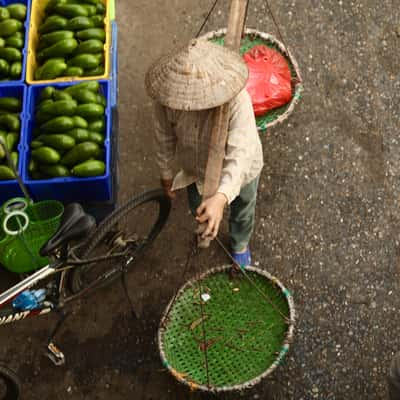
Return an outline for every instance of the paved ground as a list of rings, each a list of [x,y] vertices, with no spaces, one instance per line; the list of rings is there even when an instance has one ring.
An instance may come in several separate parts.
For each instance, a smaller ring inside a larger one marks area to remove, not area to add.
[[[271,131],[263,140],[266,165],[261,179],[257,226],[253,242],[256,263],[283,279],[294,294],[298,312],[296,339],[286,365],[269,380],[240,397],[246,399],[269,399],[272,391],[284,399],[362,400],[387,398],[385,377],[391,357],[400,347],[398,328],[400,320],[399,205],[400,186],[399,91],[400,36],[399,7],[394,0],[319,1],[315,0],[293,0],[289,2],[271,1],[286,40],[301,65],[306,88],[303,101],[289,121]],[[59,341],[68,358],[66,368],[56,369],[41,355],[40,348],[55,320],[52,316],[39,320],[32,330],[30,320],[1,330],[0,359],[8,360],[24,379],[25,399],[105,399],[166,400],[203,398],[177,385],[161,368],[154,339],[161,312],[178,285],[190,238],[188,230],[192,225],[183,193],[175,205],[168,225],[144,263],[130,275],[129,285],[136,307],[141,313],[141,322],[133,322],[119,286],[98,293],[90,303],[83,303],[67,325]],[[157,185],[157,175],[152,156],[150,103],[144,92],[143,79],[147,67],[159,54],[189,40],[202,21],[210,2],[205,0],[135,1],[119,0],[117,5],[120,37],[121,191],[121,199]],[[252,0],[249,11],[249,26],[276,33],[262,0]],[[215,247],[201,259],[205,269],[226,262],[224,255]],[[228,1],[222,1],[206,29],[225,25]]]

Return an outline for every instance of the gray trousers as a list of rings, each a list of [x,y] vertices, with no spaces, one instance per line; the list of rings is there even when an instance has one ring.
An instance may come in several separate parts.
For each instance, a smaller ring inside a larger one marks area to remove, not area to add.
[[[230,230],[231,249],[234,251],[241,251],[248,246],[254,228],[256,200],[259,180],[259,176],[242,188],[239,194],[230,205],[229,232]],[[196,184],[192,184],[187,188],[189,205],[192,213],[194,216],[196,213],[196,209],[201,205],[201,197],[197,189]]]

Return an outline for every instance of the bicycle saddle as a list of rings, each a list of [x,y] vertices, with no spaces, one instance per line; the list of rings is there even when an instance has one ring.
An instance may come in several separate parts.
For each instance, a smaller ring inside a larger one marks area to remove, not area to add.
[[[77,203],[70,203],[65,209],[59,227],[57,231],[40,250],[40,255],[44,257],[47,256],[53,252],[58,248],[72,241],[79,241],[89,234],[90,231],[95,227],[96,223],[95,218],[85,213],[81,205]]]

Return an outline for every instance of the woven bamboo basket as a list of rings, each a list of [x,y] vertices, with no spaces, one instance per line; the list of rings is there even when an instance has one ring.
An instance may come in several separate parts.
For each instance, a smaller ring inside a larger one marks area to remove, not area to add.
[[[164,312],[158,332],[158,342],[162,362],[166,369],[180,382],[192,389],[215,393],[233,391],[240,391],[252,387],[271,374],[283,361],[288,351],[293,338],[295,319],[295,311],[293,299],[290,293],[279,280],[263,270],[253,267],[247,267],[239,272],[230,265],[213,269],[189,281],[181,287]]]
[[[294,110],[296,106],[299,102],[302,96],[303,88],[302,80],[298,64],[290,51],[286,49],[282,43],[272,35],[253,29],[246,29],[244,37],[242,40],[240,52],[242,55],[255,46],[260,45],[265,45],[273,48],[281,53],[285,57],[288,62],[292,77],[292,89],[293,95],[291,101],[287,104],[281,107],[269,111],[265,114],[256,118],[257,126],[260,132],[265,133],[267,129],[272,127],[285,121]],[[226,29],[221,29],[219,30],[210,32],[201,37],[217,43],[223,44],[226,33]]]

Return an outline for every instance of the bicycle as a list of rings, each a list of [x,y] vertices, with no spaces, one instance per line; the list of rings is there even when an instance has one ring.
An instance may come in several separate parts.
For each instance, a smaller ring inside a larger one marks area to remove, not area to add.
[[[142,255],[144,251],[156,238],[164,226],[170,213],[171,203],[162,190],[158,188],[133,198],[113,212],[100,223],[97,228],[93,217],[85,213],[79,203],[72,203],[65,208],[58,231],[40,250],[41,256],[51,256],[52,262],[0,294],[0,326],[56,311],[61,313],[61,317],[53,330],[47,343],[46,354],[55,365],[62,365],[65,361],[64,355],[54,343],[54,338],[68,314],[63,311],[65,305],[112,283],[118,278],[124,278],[128,269]],[[25,290],[29,290],[45,280],[45,298],[38,307],[31,310],[16,310],[12,305],[12,301]],[[0,366],[0,400],[17,400],[20,390],[20,383],[15,374],[7,368]],[[14,205],[15,209],[10,211],[5,220],[5,224],[14,217],[25,218],[21,207]],[[127,285],[123,279],[125,290]]]

